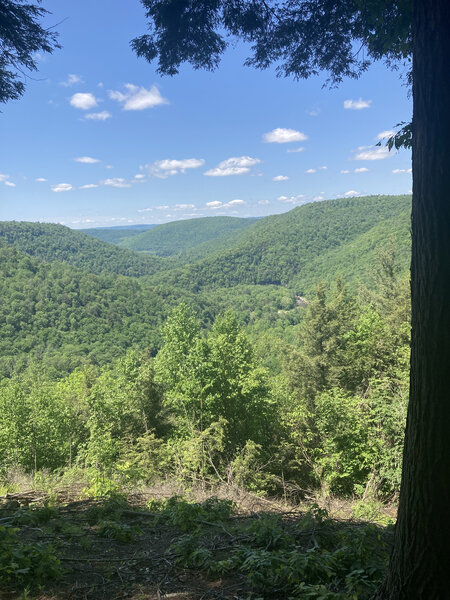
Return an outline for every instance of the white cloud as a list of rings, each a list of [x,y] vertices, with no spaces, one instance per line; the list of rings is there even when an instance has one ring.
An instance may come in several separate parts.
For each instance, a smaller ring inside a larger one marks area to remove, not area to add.
[[[96,106],[97,106],[97,101],[92,93],[77,93],[72,96],[70,100],[70,104],[74,107],[78,109],[84,110],[88,110]]]
[[[244,167],[233,167],[225,168],[215,167],[217,168],[211,169],[204,173],[205,176],[210,176],[214,177],[219,176],[227,176],[242,175],[248,173],[251,169]]]
[[[156,206],[156,209],[159,210],[165,210],[169,209],[169,206],[167,205],[159,205],[161,206]]]
[[[358,192],[354,190],[350,190],[345,193],[345,196],[349,197],[351,196],[355,196],[359,195],[359,192]]]
[[[297,147],[299,148],[291,149],[287,149],[287,153],[299,153],[304,151],[306,149],[303,147]]]
[[[152,212],[153,209],[151,208],[146,208],[142,209],[138,209],[137,212],[140,213],[148,212]]]
[[[194,209],[196,205],[192,204],[176,204],[174,208],[176,209],[174,210],[183,210]]]
[[[73,224],[86,224],[94,223],[95,221],[95,220],[87,218],[83,218],[81,219],[73,220],[68,223]],[[114,220],[116,219],[110,218],[107,220]],[[60,224],[64,224],[63,220],[62,222],[61,220]]]
[[[347,169],[339,171],[342,173],[340,174],[344,174],[355,173],[355,174],[369,172],[369,169],[365,167],[359,167],[361,168],[356,168],[352,170],[347,170]]]
[[[232,157],[219,163],[216,167],[205,172],[204,175],[209,176],[219,176],[242,175],[250,172],[250,168],[261,162],[260,159],[254,158],[247,156],[242,156],[240,157]]]
[[[394,130],[386,130],[381,132],[376,136],[377,141],[378,140],[382,140],[390,137],[396,134]]]
[[[344,103],[344,107],[345,109],[356,110],[360,110],[365,108],[369,108],[371,106],[372,100],[364,100],[361,98],[358,100],[345,100]]]
[[[80,189],[88,189],[95,188],[99,187],[98,184],[87,184],[80,186],[79,190]]]
[[[326,170],[329,168],[326,166],[321,166],[320,165],[319,170]]]
[[[320,195],[316,196],[313,197],[313,202],[321,201],[324,200],[324,197]]]
[[[75,84],[84,82],[81,76],[74,74],[69,74],[66,80],[59,83],[65,87],[69,87]]]
[[[143,174],[136,174],[134,177],[135,179],[140,180],[145,178],[145,175]]]
[[[60,184],[52,185],[51,188],[53,192],[62,192],[69,191],[73,189],[73,187],[71,184],[65,183],[58,183]]]
[[[109,90],[108,94],[110,98],[117,101],[123,105],[123,110],[142,110],[164,104],[168,104],[168,100],[162,97],[157,87],[153,86],[148,90],[143,87],[139,87],[132,84],[125,84],[126,93],[118,91]]]
[[[3,182],[6,186],[11,187],[15,187],[15,184],[10,181],[9,180],[9,175],[4,174],[0,173],[0,182]]]
[[[307,174],[312,174],[317,172],[317,170],[313,168],[311,168],[307,170],[304,172]]]
[[[279,175],[272,178],[272,180],[276,182],[283,181],[285,181],[289,179],[289,177],[284,175]]]
[[[123,178],[112,178],[101,181],[101,185],[118,188],[128,188],[132,186]]]
[[[320,107],[315,109],[309,110],[306,111],[308,115],[315,117],[319,115],[321,111]]]
[[[46,178],[40,177],[38,178],[36,178],[35,181],[38,182],[46,182],[47,180]]]
[[[264,200],[260,200],[256,203],[259,205],[261,205],[266,206],[270,204],[270,201],[266,199]]]
[[[74,158],[74,161],[77,162],[87,164],[93,164],[101,162],[100,159],[93,158],[88,156],[84,156],[80,157]]]
[[[354,160],[380,160],[389,158],[393,154],[390,154],[389,150],[386,146],[376,147],[364,146],[358,147],[358,152],[354,158]]]
[[[86,114],[84,118],[89,120],[104,121],[112,117],[111,113],[105,110],[100,112],[94,113],[90,113]]]
[[[214,210],[221,209],[227,209],[234,208],[238,206],[242,206],[246,204],[245,200],[239,199],[235,199],[225,203],[218,201],[213,201],[207,202],[205,206],[210,209]],[[236,214],[238,211],[232,211],[232,214]]]
[[[408,168],[410,169],[396,169],[392,170],[393,175],[394,174],[411,173],[412,173],[412,168]]]
[[[284,203],[293,204],[300,204],[305,203],[305,196],[302,194],[298,195],[289,197],[285,196],[278,196],[277,200]]]
[[[205,161],[204,159],[189,158],[191,159],[184,159],[180,160],[172,159],[167,159],[156,161],[153,163],[144,165],[141,169],[145,169],[149,175],[162,179],[181,173],[185,173],[189,169],[195,169],[204,165]]]
[[[308,136],[301,132],[293,129],[277,128],[263,135],[263,141],[267,143],[289,143],[299,141],[304,141],[308,139]]]

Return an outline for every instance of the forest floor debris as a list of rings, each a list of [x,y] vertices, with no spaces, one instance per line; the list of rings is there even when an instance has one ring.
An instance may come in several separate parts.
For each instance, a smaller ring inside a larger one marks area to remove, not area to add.
[[[6,600],[165,600],[232,600],[289,598],[364,599],[377,584],[385,570],[393,529],[360,520],[331,518],[326,509],[314,504],[307,511],[259,498],[251,494],[243,495],[241,504],[200,492],[194,502],[172,494],[170,488],[161,487],[158,493],[115,494],[105,498],[80,498],[79,490],[62,489],[53,494],[40,490],[25,490],[0,497],[0,598]]]

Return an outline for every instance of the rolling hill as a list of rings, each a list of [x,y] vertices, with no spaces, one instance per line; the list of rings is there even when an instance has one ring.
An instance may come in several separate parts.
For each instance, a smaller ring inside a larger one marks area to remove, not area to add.
[[[145,225],[121,226],[91,228],[79,230],[84,233],[103,241],[113,244],[120,245],[124,239],[138,235],[157,226],[150,224]]]
[[[260,219],[244,230],[229,248],[209,253],[208,257],[155,275],[153,281],[196,291],[246,284],[293,286],[299,294],[309,294],[318,280],[333,281],[338,274],[352,285],[363,279],[374,263],[377,246],[391,238],[402,271],[406,272],[409,264],[410,248],[409,236],[411,196],[375,196],[332,200],[307,204],[286,213]]]
[[[222,217],[208,217],[172,222],[157,226],[140,234],[125,238],[119,242],[119,246],[133,250],[161,256],[173,256],[193,249],[206,242],[211,242],[219,247],[232,245],[234,239],[233,234],[251,226],[257,219],[252,218],[246,219],[234,217],[220,216]]]
[[[410,196],[375,196],[363,198],[342,199],[305,205],[287,213],[256,220],[245,226],[189,246],[192,223],[183,221],[161,229],[168,235],[177,230],[179,242],[161,237],[159,246],[169,252],[184,245],[184,252],[166,258],[144,255],[112,245],[61,225],[9,222],[0,224],[0,376],[23,368],[31,361],[42,360],[57,373],[67,372],[86,361],[104,365],[122,354],[130,347],[147,348],[154,354],[161,344],[160,326],[173,306],[184,300],[194,307],[205,325],[212,322],[217,314],[230,308],[259,335],[272,328],[284,337],[291,335],[288,330],[301,319],[301,310],[296,310],[296,295],[309,297],[319,280],[334,281],[339,274],[355,292],[362,283],[372,284],[378,248],[391,248],[395,252],[400,272],[407,273],[410,256]],[[205,219],[207,230],[211,230],[211,221]]]
[[[165,267],[163,258],[144,256],[118,247],[62,225],[46,223],[37,223],[8,221],[0,223],[0,244],[12,246],[21,252],[47,262],[60,261],[97,274],[105,272],[113,274],[139,277],[145,275],[150,275]]]

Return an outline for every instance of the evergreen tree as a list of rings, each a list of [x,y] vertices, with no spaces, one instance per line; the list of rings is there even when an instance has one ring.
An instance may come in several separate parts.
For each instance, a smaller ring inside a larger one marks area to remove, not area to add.
[[[323,283],[319,284],[315,291],[315,297],[308,306],[299,333],[299,343],[300,349],[294,352],[290,360],[289,370],[293,386],[300,397],[306,400],[312,400],[316,394],[339,383],[342,375],[346,339],[345,335],[350,328],[355,312],[355,303],[341,280],[337,280],[330,298],[328,298],[328,287]]]
[[[60,48],[57,39],[57,34],[49,28],[44,28],[39,21],[49,12],[36,3],[25,3],[20,0],[1,0],[0,9],[0,102],[6,102],[11,99],[18,99],[25,92],[25,85],[22,80],[27,71],[37,71],[37,52],[51,53],[56,48]]]

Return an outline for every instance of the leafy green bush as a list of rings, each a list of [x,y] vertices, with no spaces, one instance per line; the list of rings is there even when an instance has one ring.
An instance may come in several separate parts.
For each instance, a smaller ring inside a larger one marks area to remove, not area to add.
[[[232,573],[239,573],[246,576],[256,597],[265,599],[278,598],[329,600],[368,600],[383,578],[388,558],[392,532],[389,528],[384,530],[374,525],[343,524],[329,519],[326,512],[315,505],[303,518],[295,522],[284,522],[279,515],[270,514],[259,517],[237,534],[237,541],[230,548],[225,559],[217,555],[208,537],[202,534],[201,530],[183,536],[169,549],[175,554],[177,563],[188,568],[201,569],[217,577],[228,576]]]
[[[150,500],[147,504],[147,508],[157,513],[157,520],[168,523],[174,526],[179,527],[184,531],[194,531],[200,529],[203,523],[208,522],[219,523],[229,518],[233,511],[233,503],[228,500],[223,500],[213,496],[201,503],[189,502],[178,496],[173,496],[167,500],[158,501]]]
[[[116,542],[129,543],[136,541],[138,536],[142,534],[141,530],[136,526],[131,526],[127,524],[110,520],[100,521],[97,532],[100,536],[115,540]]]
[[[169,550],[175,554],[176,558],[176,563],[187,568],[202,568],[208,570],[210,570],[213,555],[212,551],[204,547],[202,547],[201,538],[198,534],[185,534],[178,539],[170,548]]]
[[[128,507],[128,503],[124,495],[119,494],[115,494],[103,500],[100,504],[90,507],[86,512],[86,518],[90,524],[97,524],[103,520],[116,521],[120,521],[122,511]]]
[[[19,529],[3,526],[0,530],[0,584],[36,587],[51,579],[59,579],[63,573],[58,559],[51,545],[40,543],[27,543],[20,541],[17,535]]]
[[[58,515],[57,509],[51,506],[46,505],[44,506],[30,509],[21,507],[12,515],[11,520],[12,525],[19,526],[36,526],[40,524],[45,524]]]

